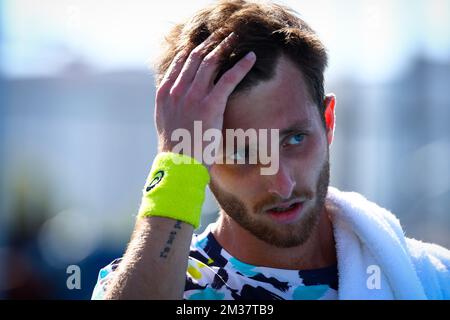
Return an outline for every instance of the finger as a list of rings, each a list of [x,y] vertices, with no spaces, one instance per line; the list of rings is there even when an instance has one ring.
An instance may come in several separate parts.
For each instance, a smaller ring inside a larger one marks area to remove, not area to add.
[[[176,80],[171,90],[183,91],[191,84],[194,78],[199,66],[202,61],[205,54],[208,48],[218,35],[218,32],[212,34],[203,42],[199,45],[193,50],[192,50],[178,75]]]
[[[252,51],[248,53],[240,60],[230,69],[221,76],[210,95],[211,99],[214,101],[220,101],[225,105],[229,97],[233,91],[251,69],[256,61],[256,54]]]
[[[199,92],[206,92],[208,88],[212,86],[214,81],[215,75],[217,75],[219,63],[220,58],[229,50],[230,50],[237,39],[237,35],[232,31],[217,47],[208,54],[206,56],[201,63],[197,72],[194,80],[190,89]]]
[[[164,92],[168,92],[177,78],[182,69],[183,66],[187,58],[187,54],[188,54],[187,50],[181,50],[175,57],[172,61],[164,76],[159,85],[158,90],[160,93]]]

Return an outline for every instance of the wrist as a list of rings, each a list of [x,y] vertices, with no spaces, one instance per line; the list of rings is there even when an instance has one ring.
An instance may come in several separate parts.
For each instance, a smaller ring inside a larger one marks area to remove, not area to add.
[[[165,144],[160,144],[158,148],[158,153],[170,153],[177,154],[194,159],[197,163],[201,164],[208,170],[208,174],[212,165],[205,162],[202,155],[201,151],[200,154],[194,154],[193,150],[188,150],[184,148],[180,151],[183,151],[181,152],[174,151],[175,147],[175,145]]]
[[[188,156],[170,152],[160,152],[155,158],[144,188],[142,200],[138,215],[139,217],[154,216],[167,217],[182,221],[190,224],[197,228],[200,222],[200,216],[205,194],[206,186],[209,182],[210,178],[207,168],[197,160]]]

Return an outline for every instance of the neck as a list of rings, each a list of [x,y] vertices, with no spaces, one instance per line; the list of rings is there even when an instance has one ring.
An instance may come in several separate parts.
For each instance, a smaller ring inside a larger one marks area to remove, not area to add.
[[[324,208],[320,215],[319,221],[308,240],[301,245],[288,248],[278,248],[263,241],[256,237],[237,223],[225,212],[221,212],[220,216],[212,231],[214,236],[223,248],[240,261],[253,265],[284,269],[301,270],[307,270],[327,267],[336,263],[336,251],[332,224],[325,208]]]

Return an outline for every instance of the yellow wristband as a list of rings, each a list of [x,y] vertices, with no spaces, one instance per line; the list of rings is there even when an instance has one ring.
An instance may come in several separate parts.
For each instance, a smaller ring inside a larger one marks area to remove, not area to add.
[[[158,216],[162,217],[166,217],[182,221],[190,224],[197,228],[200,224],[201,209],[204,201],[206,185],[209,183],[210,177],[207,168],[195,159],[181,154],[168,152],[163,152],[158,154],[155,158],[143,191],[143,195],[138,215],[138,217]]]

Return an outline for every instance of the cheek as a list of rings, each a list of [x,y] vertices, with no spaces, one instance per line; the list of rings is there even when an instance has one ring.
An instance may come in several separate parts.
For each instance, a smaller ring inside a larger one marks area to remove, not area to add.
[[[287,155],[286,159],[294,169],[293,171],[298,187],[302,187],[312,186],[316,183],[327,157],[327,151],[325,141],[319,137],[309,142],[304,148],[294,153]]]
[[[259,171],[254,168],[244,165],[212,165],[210,173],[215,184],[221,188],[221,189],[234,195],[244,202],[248,202],[248,199],[253,199],[260,191],[259,189],[262,185],[258,179],[259,175],[254,173]]]

